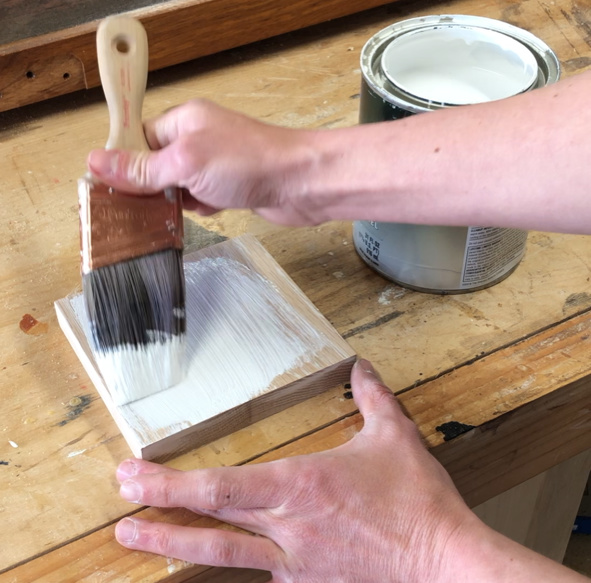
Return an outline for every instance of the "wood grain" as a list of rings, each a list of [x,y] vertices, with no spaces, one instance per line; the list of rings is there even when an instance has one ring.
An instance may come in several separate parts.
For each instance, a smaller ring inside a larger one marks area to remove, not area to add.
[[[295,0],[291,2],[267,0],[174,0],[130,11],[132,15],[140,19],[147,29],[150,46],[150,70],[158,69],[326,21],[385,4],[387,0],[365,0],[359,2]],[[13,41],[0,46],[0,112],[78,90],[97,86],[99,82],[95,44],[96,21],[89,21],[70,28],[56,30],[42,35]],[[97,13],[91,13],[91,17],[98,18]]]
[[[253,236],[243,235],[185,256],[185,272],[197,268],[198,277],[187,277],[187,378],[178,385],[122,406],[99,372],[88,343],[89,329],[80,295],[55,302],[60,325],[123,434],[135,456],[155,460],[165,460],[229,434],[348,380],[356,355]],[[274,363],[265,377],[265,363]]]
[[[516,350],[503,350],[399,396],[401,403],[414,419],[431,450],[451,474],[458,489],[471,506],[475,506],[591,447],[591,358],[591,312],[521,342]],[[84,580],[100,565],[102,569],[125,573],[130,582],[153,583],[170,580],[170,562],[165,558],[126,551],[113,539],[113,526],[110,525],[44,557],[11,572],[17,582],[20,573],[27,574],[29,583]],[[329,449],[346,442],[363,426],[360,414],[353,414],[329,426],[257,458],[257,463]],[[137,514],[143,518],[197,527],[231,528],[226,525],[179,510],[145,508]],[[506,386],[519,387],[533,372],[546,380],[524,397],[517,389],[507,394],[505,402],[506,412],[492,410],[487,406],[489,401],[500,402],[498,393]],[[453,418],[476,424],[475,429],[447,442],[435,428],[450,417],[451,411]],[[210,568],[174,562],[174,572],[179,581],[188,581],[194,576],[207,573]],[[251,581],[253,573],[227,570],[229,581]]]
[[[496,497],[474,508],[475,513],[487,524],[501,533],[541,554],[559,562],[563,561],[569,539],[591,468],[591,450],[587,450],[516,486]]]

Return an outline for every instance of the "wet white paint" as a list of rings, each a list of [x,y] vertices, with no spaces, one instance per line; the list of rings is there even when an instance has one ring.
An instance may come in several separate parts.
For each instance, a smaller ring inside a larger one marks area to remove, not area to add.
[[[325,345],[325,340],[277,291],[271,283],[239,262],[225,258],[206,259],[185,265],[187,292],[187,317],[188,325],[186,363],[187,375],[183,382],[152,397],[131,403],[129,407],[149,428],[159,424],[166,426],[182,419],[186,411],[191,411],[191,420],[187,419],[185,426],[204,420],[248,401],[260,393],[283,384],[273,382],[294,368],[309,365],[311,374],[314,368],[313,356]]]
[[[114,402],[118,404],[124,404],[148,396],[182,380],[184,371],[183,364],[185,346],[184,337],[170,336],[153,341],[149,344],[138,346],[129,345],[114,347],[103,353],[96,352],[94,356],[98,367],[106,383],[110,387]]]
[[[121,412],[132,429],[147,443],[201,422],[240,405],[263,393],[313,373],[322,365],[321,354],[328,341],[289,302],[271,282],[239,261],[223,257],[216,257],[185,263],[187,323],[187,339],[185,355],[186,376],[182,382],[158,393],[120,407]],[[70,302],[88,339],[89,327],[81,296],[75,296]]]
[[[537,81],[538,65],[533,53],[517,40],[495,31],[478,28],[453,26],[422,29],[399,36],[386,47],[382,56],[382,68],[390,82],[407,93],[431,102],[459,105],[485,102],[505,98],[528,90]]]

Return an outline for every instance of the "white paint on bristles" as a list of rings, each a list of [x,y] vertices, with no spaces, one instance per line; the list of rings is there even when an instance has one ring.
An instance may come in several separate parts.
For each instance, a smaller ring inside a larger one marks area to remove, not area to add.
[[[382,55],[382,69],[391,83],[407,93],[428,101],[456,105],[480,103],[505,98],[528,90],[537,80],[538,66],[535,56],[525,45],[507,35],[495,31],[478,28],[451,26],[422,29],[400,35],[387,46]]]
[[[154,338],[152,342],[137,346],[125,345],[111,348],[105,352],[96,351],[94,355],[98,367],[108,387],[110,387],[114,402],[118,404],[124,404],[149,395],[157,391],[159,387],[167,387],[181,381],[184,375],[183,362],[183,356],[185,348],[184,336],[177,336],[170,335],[158,339]]]

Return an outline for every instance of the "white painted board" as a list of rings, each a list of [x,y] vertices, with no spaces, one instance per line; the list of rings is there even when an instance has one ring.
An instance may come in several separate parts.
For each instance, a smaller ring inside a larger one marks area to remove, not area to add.
[[[59,323],[135,456],[162,460],[209,442],[348,380],[355,354],[352,349],[253,236],[245,235],[198,251],[185,257],[187,324],[186,379],[177,385],[129,404],[117,405],[96,366],[88,341],[89,328],[81,294],[59,300],[55,304]]]

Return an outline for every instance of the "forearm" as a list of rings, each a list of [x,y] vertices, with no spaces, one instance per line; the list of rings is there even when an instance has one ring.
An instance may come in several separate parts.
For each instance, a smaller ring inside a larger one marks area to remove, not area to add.
[[[591,109],[588,104],[591,87],[591,73],[586,73],[552,86],[502,101],[417,115],[393,122],[371,124],[336,130],[311,132],[308,136],[314,155],[304,170],[299,165],[290,182],[296,204],[306,206],[317,222],[333,219],[359,219],[432,224],[502,226],[585,233],[591,232],[591,208],[588,203],[591,151]]]
[[[423,113],[396,121],[327,130],[293,130],[265,124],[202,100],[191,101],[151,121],[146,130],[153,152],[93,151],[88,166],[95,176],[111,186],[130,192],[156,192],[172,185],[185,187],[195,200],[196,209],[205,213],[231,208],[251,208],[272,222],[289,225],[310,225],[334,219],[360,219],[424,224],[509,227],[591,234],[591,206],[587,201],[590,189],[591,127],[591,71],[547,87],[500,101]]]
[[[473,528],[467,528],[457,536],[446,550],[446,559],[444,563],[444,577],[440,583],[471,583],[475,581],[482,583],[530,583],[534,580],[538,583],[588,583],[589,579],[567,568],[512,541],[489,528],[474,517]]]

